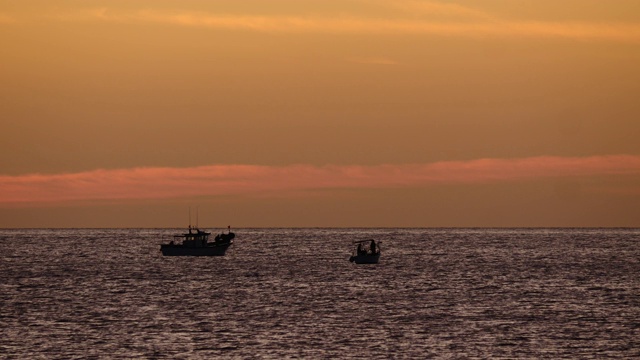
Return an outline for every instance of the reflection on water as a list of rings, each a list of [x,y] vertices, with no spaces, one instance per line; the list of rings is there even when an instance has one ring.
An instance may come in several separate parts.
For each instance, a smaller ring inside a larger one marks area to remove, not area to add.
[[[0,354],[18,358],[44,357],[49,358],[97,357],[128,358],[295,357],[384,358],[395,357],[532,358],[570,358],[640,357],[640,229],[237,229],[235,242],[224,257],[162,257],[158,246],[180,230],[150,229],[0,230],[2,281],[0,285]],[[348,261],[353,241],[371,238],[381,241],[382,256],[378,265],[356,265]]]

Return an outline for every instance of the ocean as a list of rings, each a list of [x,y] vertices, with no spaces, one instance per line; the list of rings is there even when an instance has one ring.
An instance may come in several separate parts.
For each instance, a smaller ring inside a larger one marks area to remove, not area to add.
[[[640,229],[483,229],[326,228],[237,229],[235,242],[224,257],[163,257],[158,248],[184,229],[0,229],[0,358],[15,359],[134,358],[157,359],[268,358],[417,358],[599,359],[640,357]],[[355,240],[376,239],[383,251],[378,265],[358,265],[348,262]]]

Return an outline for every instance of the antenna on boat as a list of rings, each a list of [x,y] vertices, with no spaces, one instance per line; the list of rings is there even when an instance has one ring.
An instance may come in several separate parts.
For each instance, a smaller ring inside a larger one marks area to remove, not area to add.
[[[189,205],[189,229],[191,229],[191,208]]]
[[[198,219],[199,215],[199,208],[197,205],[196,210],[196,228],[199,229]]]

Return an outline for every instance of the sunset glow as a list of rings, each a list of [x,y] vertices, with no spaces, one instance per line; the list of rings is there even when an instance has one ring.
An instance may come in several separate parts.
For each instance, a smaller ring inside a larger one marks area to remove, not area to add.
[[[138,206],[168,214],[163,218],[148,220],[145,226],[173,226],[171,217],[192,205],[215,208],[218,216],[226,216],[219,205],[237,199],[232,217],[248,226],[297,226],[333,225],[490,226],[639,226],[630,214],[640,210],[640,104],[640,5],[636,0],[604,1],[421,1],[417,0],[275,1],[64,1],[9,2],[0,7],[0,81],[0,227],[46,226],[127,226],[121,213]],[[71,218],[71,212],[101,219],[99,223]],[[261,207],[269,209],[269,218],[250,212]]]

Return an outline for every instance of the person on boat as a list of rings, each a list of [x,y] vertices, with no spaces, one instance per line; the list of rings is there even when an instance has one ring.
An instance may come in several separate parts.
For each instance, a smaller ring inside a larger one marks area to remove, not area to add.
[[[371,254],[374,255],[375,255],[377,251],[376,247],[376,243],[375,240],[371,239],[371,246],[370,244]]]

